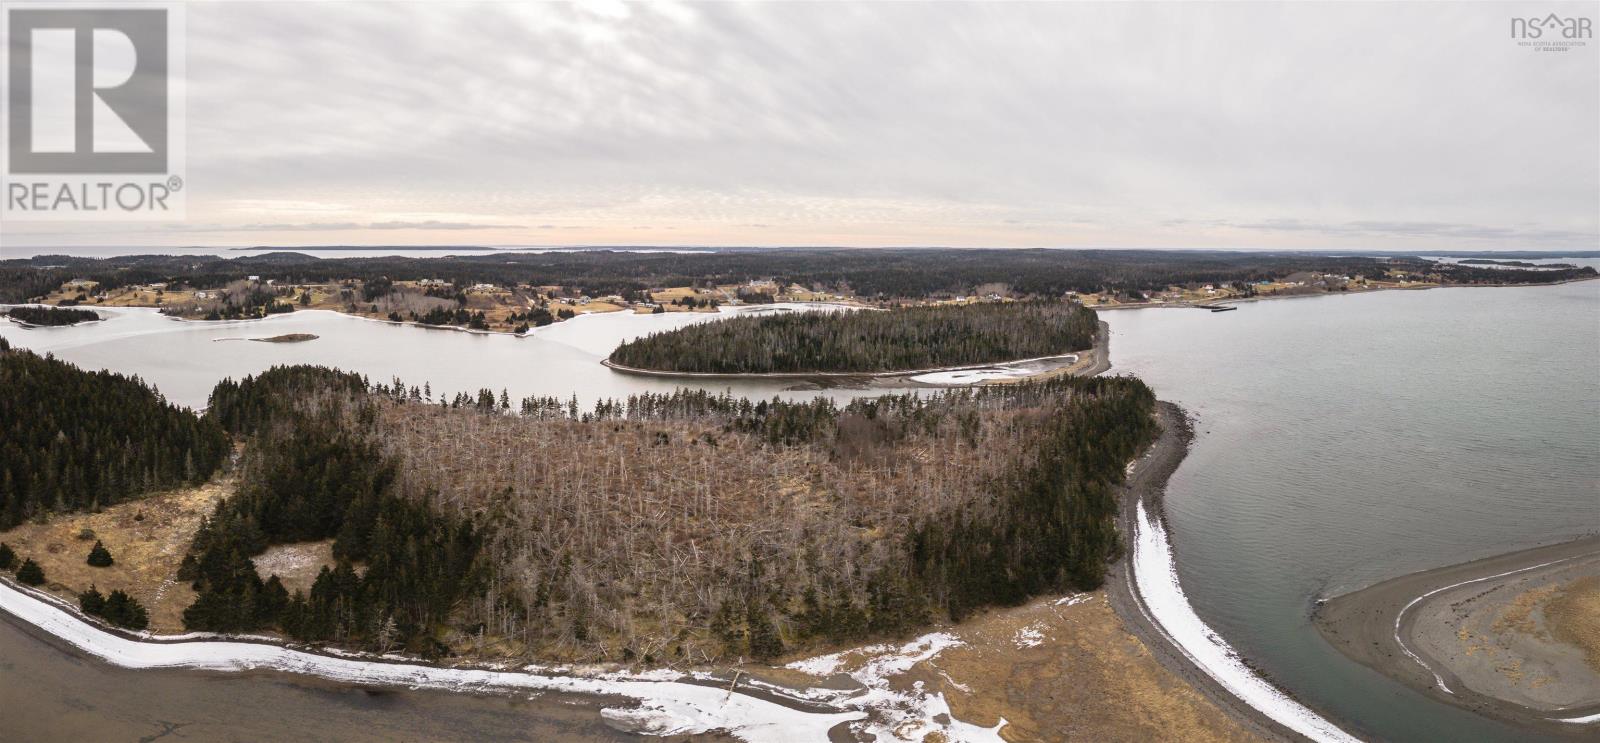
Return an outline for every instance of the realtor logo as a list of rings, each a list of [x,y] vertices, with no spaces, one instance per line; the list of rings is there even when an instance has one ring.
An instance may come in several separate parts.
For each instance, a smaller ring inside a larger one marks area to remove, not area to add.
[[[181,6],[130,3],[113,6],[7,4],[4,13],[6,46],[5,189],[0,215],[8,219],[173,219],[182,217],[182,101]]]

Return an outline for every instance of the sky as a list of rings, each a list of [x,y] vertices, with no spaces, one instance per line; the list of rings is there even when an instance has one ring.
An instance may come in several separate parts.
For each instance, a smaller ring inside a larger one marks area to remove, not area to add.
[[[1600,39],[1558,54],[1519,46],[1509,33],[1512,16],[1553,13],[1600,19],[1600,3],[843,4],[282,4],[187,5],[186,219],[170,223],[0,223],[0,257],[11,246],[488,245],[768,245],[1468,250],[1600,250]]]

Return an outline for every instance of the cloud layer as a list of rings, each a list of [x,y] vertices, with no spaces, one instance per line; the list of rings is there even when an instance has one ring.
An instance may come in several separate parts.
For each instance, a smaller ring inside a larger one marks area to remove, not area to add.
[[[82,244],[86,228],[107,242],[216,244],[425,243],[440,240],[497,244],[747,244],[1495,248],[1600,247],[1600,73],[1596,42],[1561,54],[1519,48],[1507,31],[1518,6],[1489,4],[931,4],[477,5],[271,3],[188,5],[190,224],[171,226],[6,225],[7,241]],[[1556,12],[1595,15],[1594,5],[1554,6]]]

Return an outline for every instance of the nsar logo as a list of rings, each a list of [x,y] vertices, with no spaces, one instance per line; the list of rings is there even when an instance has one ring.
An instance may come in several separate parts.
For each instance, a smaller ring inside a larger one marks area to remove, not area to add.
[[[1532,47],[1542,51],[1566,51],[1573,48],[1586,46],[1586,39],[1593,38],[1593,20],[1585,17],[1563,17],[1553,13],[1542,17],[1512,17],[1511,22],[1511,38],[1518,41],[1520,46]]]

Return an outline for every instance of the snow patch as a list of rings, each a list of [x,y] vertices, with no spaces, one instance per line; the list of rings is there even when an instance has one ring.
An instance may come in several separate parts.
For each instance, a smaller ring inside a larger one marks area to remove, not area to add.
[[[877,644],[794,662],[785,667],[817,675],[831,675],[846,667],[850,656],[867,658],[861,667],[847,674],[865,688],[851,692],[838,692],[833,702],[841,707],[872,711],[872,716],[851,726],[854,731],[879,741],[920,741],[935,732],[953,743],[1004,743],[998,732],[1007,724],[1003,718],[991,729],[955,719],[943,693],[926,691],[922,682],[915,682],[910,690],[896,690],[890,684],[891,678],[905,674],[917,665],[930,661],[946,649],[966,644],[954,635],[946,632],[934,632],[901,645]],[[953,687],[967,691],[965,687],[951,681]]]
[[[1018,648],[1029,648],[1037,646],[1043,643],[1044,637],[1038,625],[1033,625],[1024,628],[1017,633],[1015,641]]]
[[[1282,692],[1249,669],[1226,641],[1198,617],[1181,588],[1167,535],[1162,524],[1148,513],[1141,501],[1137,506],[1132,564],[1138,593],[1154,622],[1195,665],[1235,696],[1275,721],[1312,740],[1340,743],[1357,743],[1357,739]]]
[[[1025,372],[1000,368],[989,368],[958,371],[934,372],[917,375],[910,377],[910,381],[929,384],[942,384],[957,385],[970,384],[983,381],[1002,379],[1009,379],[1024,376]]]
[[[610,723],[653,735],[697,735],[722,730],[751,743],[827,739],[828,730],[839,724],[864,719],[867,713],[858,710],[824,713],[802,711],[727,690],[676,681],[599,678],[566,677],[479,669],[449,668],[379,661],[346,655],[332,656],[304,652],[274,644],[207,640],[190,642],[138,641],[98,629],[75,617],[62,601],[0,583],[0,610],[11,614],[97,658],[117,666],[134,669],[185,668],[227,672],[266,669],[316,676],[342,682],[470,691],[563,692],[621,697],[637,701],[637,708],[609,707],[601,713]]]

